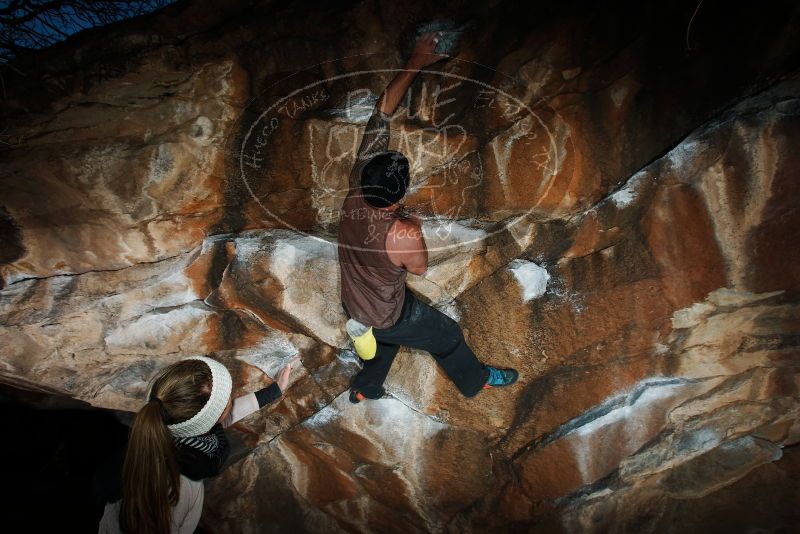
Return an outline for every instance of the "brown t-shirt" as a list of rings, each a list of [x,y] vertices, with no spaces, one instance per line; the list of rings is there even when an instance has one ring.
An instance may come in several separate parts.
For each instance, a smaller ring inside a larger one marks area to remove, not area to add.
[[[338,257],[341,275],[341,296],[343,305],[349,316],[364,324],[379,328],[386,328],[396,323],[401,312],[405,294],[406,270],[392,263],[386,251],[386,235],[397,217],[394,213],[374,208],[364,201],[360,188],[361,169],[375,155],[388,150],[390,117],[383,113],[376,107],[368,121],[349,180],[350,191],[343,203],[339,229]]]

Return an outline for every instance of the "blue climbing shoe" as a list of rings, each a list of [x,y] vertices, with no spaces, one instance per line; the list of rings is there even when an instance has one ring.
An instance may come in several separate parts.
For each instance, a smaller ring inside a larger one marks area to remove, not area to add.
[[[519,375],[517,371],[513,369],[500,369],[487,366],[489,372],[489,376],[487,381],[483,388],[488,389],[495,387],[500,387],[510,385],[517,381]]]

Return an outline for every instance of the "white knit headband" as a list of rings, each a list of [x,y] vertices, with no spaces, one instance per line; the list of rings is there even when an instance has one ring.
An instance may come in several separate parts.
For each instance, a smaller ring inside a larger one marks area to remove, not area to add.
[[[209,366],[212,376],[212,381],[210,398],[199,412],[189,419],[180,423],[167,425],[173,436],[178,437],[190,437],[205,434],[215,425],[224,411],[230,398],[232,390],[232,381],[230,373],[225,366],[214,360],[203,356],[189,357],[187,360],[199,360],[204,362]]]

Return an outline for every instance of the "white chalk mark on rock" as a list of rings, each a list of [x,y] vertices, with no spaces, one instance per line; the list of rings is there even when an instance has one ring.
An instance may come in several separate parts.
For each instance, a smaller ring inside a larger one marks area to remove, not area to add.
[[[532,262],[525,260],[518,259],[513,261],[509,264],[508,269],[513,275],[522,289],[524,302],[528,302],[533,299],[538,298],[546,292],[547,284],[551,277],[546,269]]]

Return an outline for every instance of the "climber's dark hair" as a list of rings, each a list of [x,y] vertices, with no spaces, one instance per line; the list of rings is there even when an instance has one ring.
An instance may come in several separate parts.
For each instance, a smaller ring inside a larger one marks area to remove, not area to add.
[[[361,188],[365,201],[373,207],[384,208],[397,203],[405,194],[409,184],[409,163],[407,159],[402,153],[394,151],[386,151],[371,158],[361,171]]]
[[[188,420],[201,410],[210,397],[212,381],[211,371],[208,365],[198,360],[184,360],[166,367],[155,377],[148,401],[135,417],[129,433],[129,442],[122,473],[122,498],[120,514],[120,528],[126,534],[169,534],[171,526],[171,506],[179,502],[180,476],[176,448],[167,425]]]

